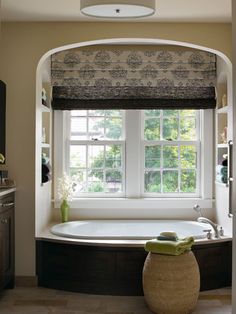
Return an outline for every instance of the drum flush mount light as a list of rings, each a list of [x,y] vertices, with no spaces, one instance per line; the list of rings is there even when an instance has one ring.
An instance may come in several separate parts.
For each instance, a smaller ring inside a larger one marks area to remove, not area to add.
[[[103,18],[136,18],[150,16],[155,13],[155,0],[81,0],[81,12],[86,15],[94,17]]]

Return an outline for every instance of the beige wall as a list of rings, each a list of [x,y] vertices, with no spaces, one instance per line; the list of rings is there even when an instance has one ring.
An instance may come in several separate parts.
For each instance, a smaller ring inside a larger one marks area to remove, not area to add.
[[[134,37],[143,38],[153,38],[166,39],[187,42],[212,48],[221,51],[231,58],[231,24],[182,24],[148,23],[120,23],[2,23],[0,78],[7,83],[7,163],[11,177],[17,181],[16,206],[16,275],[35,275],[35,255],[34,232],[35,202],[35,98],[35,75],[38,62],[42,55],[50,49],[65,45],[90,40],[110,38]]]

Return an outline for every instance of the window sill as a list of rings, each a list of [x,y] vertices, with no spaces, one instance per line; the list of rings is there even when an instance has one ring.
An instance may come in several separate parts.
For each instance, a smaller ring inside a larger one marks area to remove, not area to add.
[[[150,209],[191,209],[196,204],[205,209],[210,209],[213,207],[214,199],[190,198],[181,199],[179,198],[144,198],[98,198],[82,198],[80,199],[75,199],[69,203],[72,209],[105,209],[109,210],[120,209],[141,209],[145,210]],[[54,201],[54,208],[60,208],[60,201]]]

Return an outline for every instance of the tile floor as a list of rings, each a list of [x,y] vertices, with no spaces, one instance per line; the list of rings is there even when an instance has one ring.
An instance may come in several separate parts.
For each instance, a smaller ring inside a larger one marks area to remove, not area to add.
[[[130,297],[120,296],[107,296],[89,295],[49,289],[37,287],[30,288],[22,287],[17,287],[12,290],[4,290],[0,295],[0,314],[7,314],[15,313],[20,314],[35,314],[49,314],[53,313],[60,314],[141,314],[149,314],[153,313],[147,308],[143,297],[138,297],[134,296]],[[202,292],[200,294],[197,306],[193,314],[227,314],[231,313],[231,288],[225,288],[221,289]]]

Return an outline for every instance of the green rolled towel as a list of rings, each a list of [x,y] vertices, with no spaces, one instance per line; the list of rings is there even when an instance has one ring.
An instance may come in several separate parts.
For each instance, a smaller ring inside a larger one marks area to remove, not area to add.
[[[147,241],[145,245],[145,250],[148,252],[161,254],[168,255],[174,255],[176,256],[190,250],[194,242],[194,238],[192,237],[187,237],[185,238],[180,240],[174,241],[166,241],[155,239]]]
[[[216,177],[216,181],[221,183],[225,183],[226,184],[228,180],[227,175],[225,176],[226,175],[217,174]]]

